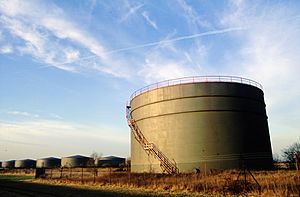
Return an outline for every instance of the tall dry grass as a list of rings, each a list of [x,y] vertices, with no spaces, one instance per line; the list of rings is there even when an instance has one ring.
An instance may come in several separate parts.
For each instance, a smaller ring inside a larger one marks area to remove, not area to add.
[[[113,186],[135,188],[141,188],[155,190],[160,190],[174,192],[196,193],[200,194],[217,195],[233,195],[268,196],[300,196],[300,177],[296,175],[296,171],[259,171],[251,172],[259,184],[259,186],[248,172],[246,175],[246,181],[243,173],[238,177],[240,171],[232,171],[223,172],[205,175],[206,174],[184,174],[170,175],[162,174],[140,173],[130,173],[106,172],[101,174],[94,180],[93,178],[75,179],[52,179],[52,182],[61,183],[83,184],[99,186]]]

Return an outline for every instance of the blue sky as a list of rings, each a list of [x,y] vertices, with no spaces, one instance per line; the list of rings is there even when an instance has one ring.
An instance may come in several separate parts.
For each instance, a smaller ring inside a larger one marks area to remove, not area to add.
[[[217,0],[189,1],[178,0],[162,1],[131,1],[123,0],[101,1],[34,1],[0,0],[0,160],[27,158],[37,158],[54,155],[59,157],[74,154],[82,154],[89,155],[94,151],[104,155],[117,155],[126,157],[130,155],[130,137],[125,118],[125,105],[131,94],[137,89],[154,82],[180,77],[202,75],[235,75],[253,79],[261,83],[264,88],[272,145],[274,153],[280,154],[281,149],[300,139],[300,106],[299,102],[300,92],[299,80],[300,66],[300,1],[221,1]]]

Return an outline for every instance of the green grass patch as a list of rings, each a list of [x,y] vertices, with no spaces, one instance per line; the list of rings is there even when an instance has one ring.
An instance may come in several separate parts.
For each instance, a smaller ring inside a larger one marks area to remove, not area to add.
[[[0,175],[0,181],[21,181],[30,180],[34,179],[34,176],[22,176],[18,175],[20,176],[16,175]]]

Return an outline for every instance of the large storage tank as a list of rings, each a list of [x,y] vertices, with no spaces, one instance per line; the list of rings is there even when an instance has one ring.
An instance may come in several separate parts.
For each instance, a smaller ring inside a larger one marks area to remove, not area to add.
[[[46,158],[38,159],[36,163],[36,168],[56,168],[61,166],[61,159],[53,157],[50,157]]]
[[[148,86],[137,91],[132,95],[129,108],[131,109],[131,118],[135,120],[136,124],[147,140],[152,143],[161,151],[159,154],[164,154],[170,162],[177,166],[180,172],[191,172],[196,169],[203,171],[207,171],[213,169],[229,169],[246,167],[249,169],[268,169],[272,168],[272,155],[264,97],[261,85],[254,81],[248,79],[236,77],[211,77],[194,77],[171,80],[161,82]],[[159,160],[149,153],[149,148],[142,147],[131,132],[131,170],[134,172],[162,172],[161,164]]]
[[[61,160],[61,167],[86,167],[93,164],[93,160],[92,158],[80,155],[73,155],[75,156],[63,157]]]
[[[106,156],[108,157],[103,157],[98,160],[96,164],[97,166],[102,167],[120,167],[125,166],[125,158],[118,157],[114,156]]]
[[[36,166],[36,161],[31,159],[26,159],[22,160],[16,160],[15,163],[15,168],[35,168]]]
[[[10,160],[8,161],[3,161],[2,164],[2,168],[14,168],[15,164],[15,160]]]

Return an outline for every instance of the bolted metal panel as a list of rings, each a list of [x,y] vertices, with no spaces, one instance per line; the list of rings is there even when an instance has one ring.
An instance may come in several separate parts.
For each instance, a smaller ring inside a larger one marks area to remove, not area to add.
[[[73,155],[75,156],[63,157],[61,160],[61,167],[86,167],[92,165],[93,161],[93,159],[89,157],[78,155]]]
[[[36,168],[56,168],[61,166],[61,159],[52,157],[48,157],[50,158],[46,158],[38,159],[36,163]]]
[[[31,159],[26,159],[22,160],[16,160],[15,163],[15,168],[35,168],[36,166],[36,161]]]
[[[132,98],[131,103],[131,117],[136,120],[139,127],[147,139],[152,142],[170,159],[176,163],[181,172],[191,172],[196,168],[202,171],[213,169],[224,169],[241,168],[243,165],[250,169],[270,169],[272,166],[272,155],[268,125],[263,92],[262,90],[254,86],[240,83],[226,82],[199,82],[195,83],[181,84],[154,89],[140,94]],[[152,156],[147,154],[131,133],[131,168],[133,172],[162,172],[159,161]]]

